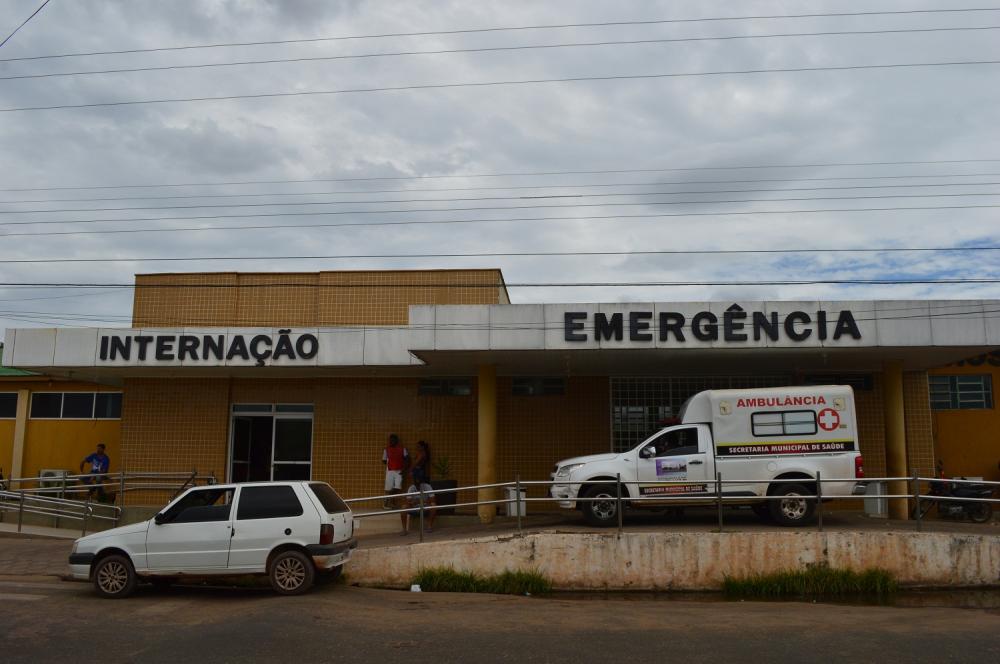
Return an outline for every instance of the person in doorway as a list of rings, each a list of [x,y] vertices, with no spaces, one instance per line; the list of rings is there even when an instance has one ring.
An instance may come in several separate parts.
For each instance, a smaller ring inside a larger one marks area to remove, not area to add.
[[[431,479],[430,475],[431,453],[428,445],[424,440],[418,441],[414,460],[412,466],[412,476],[414,484],[418,484],[425,483],[430,484]]]
[[[429,483],[419,481],[415,469],[412,475],[413,480],[405,495],[405,500],[407,511],[400,513],[402,529],[401,535],[408,535],[412,517],[419,514],[421,506],[420,491],[424,493],[423,499],[425,524],[424,532],[432,533],[437,510],[426,508],[436,506],[436,502],[432,487]]]
[[[105,474],[109,471],[110,463],[110,459],[105,452],[106,448],[105,443],[99,443],[96,447],[96,451],[81,461],[79,468],[80,473],[83,474],[85,465],[89,463],[90,467],[89,476],[83,479],[83,483],[91,487],[88,491],[88,497],[92,498],[96,497],[98,501],[104,502],[106,497],[103,485],[106,479]]]
[[[386,493],[391,495],[401,493],[403,478],[409,464],[409,454],[406,448],[402,446],[398,435],[394,433],[389,435],[388,444],[383,450],[382,461],[385,467],[385,481],[384,488]],[[384,504],[385,509],[392,509],[395,499],[385,499]]]

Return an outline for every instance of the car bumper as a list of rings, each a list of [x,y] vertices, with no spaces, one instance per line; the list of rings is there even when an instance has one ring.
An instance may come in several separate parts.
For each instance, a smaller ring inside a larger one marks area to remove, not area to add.
[[[866,493],[867,484],[859,482],[855,484],[852,490],[852,495],[857,496],[864,496]]]
[[[561,508],[568,509],[573,509],[576,505],[576,487],[569,485],[561,485],[555,484],[550,489],[550,496],[559,501],[558,504]]]
[[[353,537],[347,540],[328,545],[307,545],[306,549],[313,561],[317,569],[330,569],[346,563],[350,559],[352,551],[358,546],[357,539]]]
[[[76,580],[89,580],[91,565],[95,556],[93,553],[74,553],[69,556],[68,562],[69,576]]]

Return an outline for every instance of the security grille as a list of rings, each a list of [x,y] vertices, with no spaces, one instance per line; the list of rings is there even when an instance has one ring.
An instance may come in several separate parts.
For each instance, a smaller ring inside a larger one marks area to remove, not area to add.
[[[791,376],[782,374],[747,376],[686,376],[664,377],[611,377],[611,389],[612,447],[615,452],[625,451],[633,448],[654,432],[669,424],[677,417],[684,402],[698,392],[711,389],[736,389],[774,387],[791,384]]]

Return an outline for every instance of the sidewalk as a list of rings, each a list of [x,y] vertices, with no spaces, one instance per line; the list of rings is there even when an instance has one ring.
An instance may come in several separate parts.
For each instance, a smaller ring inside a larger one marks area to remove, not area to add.
[[[30,525],[26,524],[22,526],[20,534],[24,535],[40,537],[74,540],[82,536],[82,528],[58,528]],[[17,524],[8,522],[0,522],[0,534],[9,534],[17,536],[18,532]]]

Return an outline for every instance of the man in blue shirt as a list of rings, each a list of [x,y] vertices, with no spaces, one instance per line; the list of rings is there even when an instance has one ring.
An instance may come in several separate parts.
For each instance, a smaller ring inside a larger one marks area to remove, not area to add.
[[[79,469],[81,474],[84,473],[84,464],[90,464],[90,477],[82,479],[84,484],[94,485],[88,492],[88,497],[93,497],[96,491],[97,499],[102,502],[105,500],[105,493],[102,485],[107,478],[103,475],[108,472],[110,465],[110,459],[105,452],[106,447],[104,443],[99,443],[96,448],[96,452],[91,454],[81,461]]]

